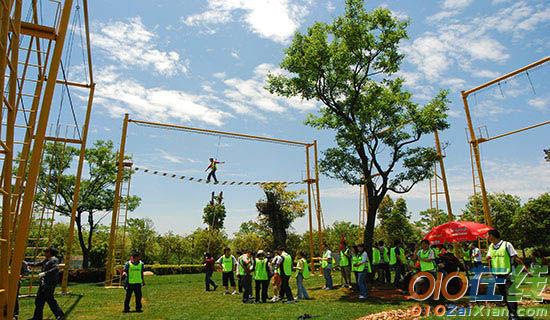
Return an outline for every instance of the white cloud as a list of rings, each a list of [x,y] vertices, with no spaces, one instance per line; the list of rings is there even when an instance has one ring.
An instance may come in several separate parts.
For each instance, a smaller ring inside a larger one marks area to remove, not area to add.
[[[529,105],[534,107],[538,110],[543,111],[547,111],[549,110],[550,102],[550,98],[546,97],[538,97],[530,100],[528,102]]]
[[[136,66],[144,68],[152,67],[158,73],[167,76],[171,76],[188,72],[188,60],[182,59],[177,51],[163,51],[158,48],[157,39],[157,35],[144,25],[139,16],[123,21],[117,21],[106,23],[101,23],[97,25],[96,30],[92,35],[92,43],[94,48],[98,48],[104,52],[106,58],[117,62],[124,66]]]
[[[156,121],[165,121],[170,120],[180,122],[198,121],[211,125],[220,126],[226,118],[230,117],[230,114],[209,106],[213,102],[219,103],[212,95],[199,95],[177,90],[167,89],[160,87],[146,87],[135,80],[120,75],[115,67],[111,66],[105,69],[101,69],[96,72],[98,83],[96,88],[94,101],[96,105],[102,105],[113,117],[119,117],[125,113],[129,113],[138,118]]]
[[[444,0],[442,4],[442,8],[450,10],[461,10],[467,7],[471,4],[473,0]]]
[[[238,60],[239,59],[240,59],[239,53],[237,51],[233,50],[232,50],[230,54],[233,58]]]
[[[163,159],[169,162],[179,164],[187,162],[192,163],[198,163],[199,161],[192,159],[174,155],[162,149],[156,149],[160,154]]]
[[[227,23],[234,20],[235,16],[239,15],[251,31],[265,38],[282,43],[286,43],[298,28],[302,19],[308,12],[308,6],[310,1],[301,1],[299,2],[287,0],[268,0],[264,1],[250,0],[208,0],[208,4],[206,10],[201,13],[182,18],[183,22],[189,26],[208,26]]]
[[[481,78],[495,78],[499,76],[500,74],[497,72],[489,70],[481,69],[479,70],[472,70],[471,73],[473,76]]]
[[[216,72],[218,73],[214,73],[213,76],[214,77],[218,79],[224,79],[226,77],[226,73],[224,72]]]
[[[273,65],[265,63],[257,66],[254,70],[254,74],[250,79],[228,78],[222,81],[227,87],[224,91],[225,98],[228,99],[227,104],[237,112],[253,115],[257,114],[258,110],[263,111],[281,113],[291,109],[302,111],[314,110],[318,104],[314,101],[307,101],[296,97],[290,98],[286,98],[270,94],[264,87],[268,72],[277,73],[283,72]]]

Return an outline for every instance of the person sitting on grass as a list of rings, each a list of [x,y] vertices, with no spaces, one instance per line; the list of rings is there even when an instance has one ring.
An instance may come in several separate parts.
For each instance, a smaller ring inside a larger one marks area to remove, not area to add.
[[[209,170],[210,170],[210,173],[208,174],[206,182],[209,183],[210,183],[211,179],[213,179],[215,184],[219,183],[218,182],[216,175],[217,167],[218,164],[223,164],[226,162],[220,162],[214,159],[215,158],[211,158],[209,159],[210,163],[205,172]]]
[[[233,295],[237,294],[234,274],[236,269],[237,261],[235,257],[231,253],[231,249],[227,247],[224,250],[224,254],[215,263],[221,266],[222,272],[222,283],[225,289],[224,294],[229,294],[229,283],[233,290],[231,294]]]
[[[308,279],[310,274],[309,267],[305,258],[305,253],[300,250],[297,254],[297,264],[295,268],[296,272],[295,274],[296,278],[297,288],[297,299],[309,300],[310,298],[306,289],[303,283],[304,279]]]
[[[268,294],[269,280],[268,261],[263,250],[259,250],[256,256],[254,269],[255,291],[255,303],[261,303],[259,302],[265,303],[267,302]]]
[[[130,301],[133,292],[135,295],[135,302],[136,312],[142,312],[142,288],[145,284],[143,272],[144,272],[144,265],[140,258],[140,253],[134,252],[131,256],[129,261],[124,265],[124,270],[122,275],[125,279],[125,285],[126,293],[124,303],[124,307],[123,312],[126,313],[130,312]]]

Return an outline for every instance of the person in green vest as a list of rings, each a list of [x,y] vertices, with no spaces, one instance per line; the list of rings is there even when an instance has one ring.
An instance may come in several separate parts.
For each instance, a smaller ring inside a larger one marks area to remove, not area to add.
[[[368,289],[367,285],[366,276],[367,272],[372,272],[371,267],[367,252],[364,249],[364,244],[360,243],[356,245],[357,251],[354,256],[353,261],[354,272],[356,273],[356,277],[359,294],[358,298],[362,300],[367,298],[368,294]]]
[[[325,251],[322,256],[320,260],[321,260],[321,267],[323,271],[323,275],[325,280],[325,283],[324,290],[332,290],[333,288],[332,269],[333,265],[333,261],[332,252],[329,247],[327,243],[324,243]]]
[[[339,265],[343,281],[342,287],[346,288],[351,288],[351,267],[350,260],[351,256],[350,253],[350,249],[345,241],[342,243],[342,247],[339,254]]]
[[[399,287],[400,282],[401,282],[405,267],[407,262],[405,254],[405,250],[402,247],[401,243],[398,241],[396,241],[393,247],[390,248],[389,252],[389,264],[390,268],[394,273],[394,281],[393,283],[395,288]]]
[[[306,289],[303,283],[304,279],[308,279],[310,275],[309,267],[307,262],[305,258],[305,253],[300,250],[297,254],[297,264],[295,268],[295,274],[297,286],[297,299],[309,300],[310,298]]]
[[[213,179],[215,184],[219,183],[218,182],[216,175],[217,169],[217,165],[219,164],[223,164],[226,162],[220,162],[214,159],[215,158],[210,158],[209,161],[210,163],[205,172],[209,170],[210,170],[210,173],[208,174],[206,182],[210,184],[210,180]]]
[[[414,257],[414,259],[419,261],[420,267],[420,271],[429,272],[435,275],[437,271],[437,266],[435,261],[436,257],[434,249],[430,248],[429,241],[424,238],[421,242],[421,248],[417,252]]]
[[[384,243],[381,239],[378,243],[379,251],[380,249],[381,259],[379,265],[379,269],[383,273],[383,277],[378,279],[383,283],[390,284],[391,282],[391,275],[389,265],[389,251],[387,247],[385,247]]]
[[[241,261],[242,256],[243,258],[244,252],[240,250],[237,250],[236,253],[237,264],[236,269],[236,277],[238,292],[241,293],[243,292],[243,285],[242,278],[244,275],[244,269],[242,268]]]
[[[126,313],[130,312],[130,302],[132,294],[136,295],[135,296],[135,302],[136,312],[142,312],[142,288],[145,284],[143,272],[144,272],[144,265],[140,258],[140,253],[134,252],[131,256],[129,261],[124,265],[124,270],[122,276],[125,277],[125,284],[126,293],[124,303],[124,308],[123,312]]]
[[[255,303],[261,303],[259,302],[265,303],[267,302],[268,294],[269,280],[268,261],[263,250],[259,250],[256,255],[254,270],[255,290]]]
[[[514,260],[519,265],[524,265],[526,271],[529,273],[528,266],[518,256],[516,251],[511,243],[503,240],[501,238],[500,232],[495,229],[488,231],[488,239],[490,243],[486,257],[492,274],[496,278],[497,288],[500,295],[502,295],[507,307],[509,314],[509,319],[512,320],[518,319],[518,315],[517,312],[518,306],[517,302],[508,301],[509,289],[512,284],[512,280],[511,276],[512,270],[512,264]]]
[[[381,270],[379,267],[381,261],[381,257],[380,250],[376,245],[376,242],[375,244],[372,248],[372,265],[373,271],[372,276],[369,282],[380,281],[381,277]]]
[[[286,303],[295,303],[289,281],[292,274],[292,269],[293,263],[292,256],[285,251],[284,247],[279,247],[277,252],[282,258],[282,266],[279,267],[279,271],[282,279],[281,284],[280,295],[280,299],[287,298]]]
[[[237,265],[237,261],[235,257],[231,253],[231,249],[227,247],[224,250],[224,254],[215,262],[221,266],[222,272],[222,283],[225,288],[224,294],[229,294],[229,283],[233,290],[231,294],[233,295],[237,294],[234,275]]]

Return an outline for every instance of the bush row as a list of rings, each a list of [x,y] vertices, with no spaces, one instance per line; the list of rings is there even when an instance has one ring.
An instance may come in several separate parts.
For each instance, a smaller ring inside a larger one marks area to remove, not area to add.
[[[155,264],[153,265],[145,265],[145,271],[150,271],[157,275],[186,274],[195,274],[204,272],[204,267],[201,265],[165,265]],[[73,269],[69,271],[69,282],[82,283],[99,283],[105,281],[105,268],[91,268],[87,269]]]

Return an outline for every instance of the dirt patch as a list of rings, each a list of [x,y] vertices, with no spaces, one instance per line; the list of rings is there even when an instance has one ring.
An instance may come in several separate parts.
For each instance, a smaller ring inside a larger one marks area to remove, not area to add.
[[[357,320],[412,320],[421,319],[417,316],[414,316],[415,309],[411,307],[412,308],[406,309],[390,310],[373,314],[363,317],[362,317]]]

